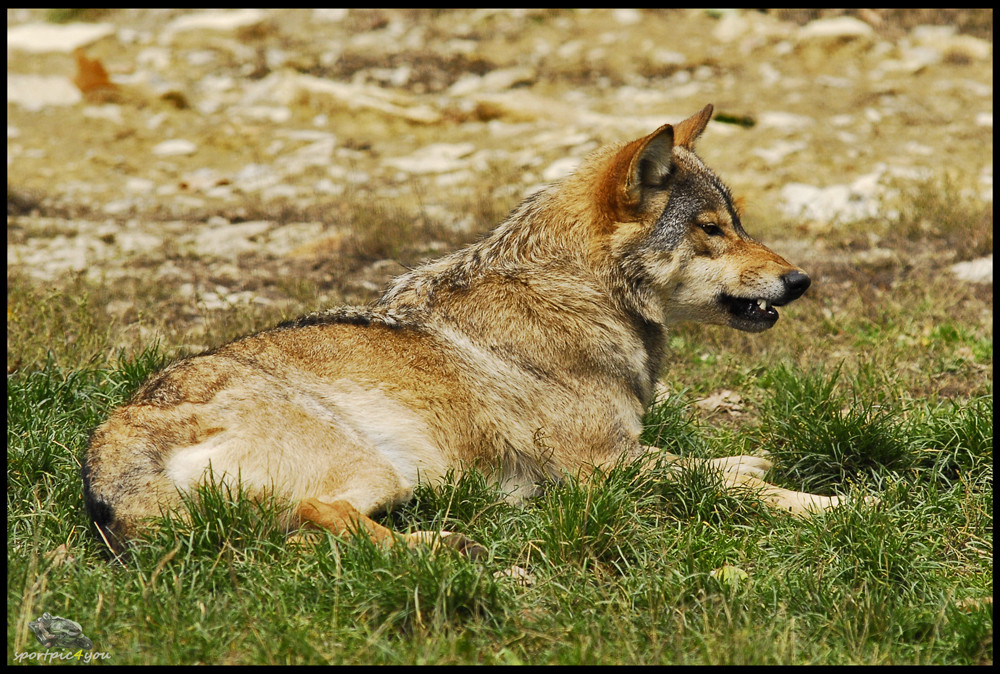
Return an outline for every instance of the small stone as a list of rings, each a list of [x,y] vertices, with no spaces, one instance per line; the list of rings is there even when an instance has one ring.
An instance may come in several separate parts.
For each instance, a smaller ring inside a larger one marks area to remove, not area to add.
[[[163,34],[168,38],[179,32],[194,30],[208,30],[222,32],[229,32],[261,23],[266,17],[265,11],[257,9],[243,9],[232,11],[204,11],[181,16],[173,20],[165,27]]]
[[[171,139],[160,143],[152,148],[152,153],[157,156],[178,156],[194,154],[197,150],[197,146],[192,142],[184,139]]]
[[[960,262],[951,266],[952,273],[960,280],[973,283],[992,284],[993,280],[992,267],[992,253],[990,255],[970,261]]]
[[[804,40],[817,39],[846,39],[868,37],[872,37],[874,32],[871,26],[856,18],[845,16],[815,20],[802,27],[798,34],[799,38]]]
[[[54,24],[46,23],[30,23],[9,28],[7,32],[7,50],[15,49],[33,53],[44,53],[49,52],[70,53],[79,48],[84,47],[112,34],[116,31],[113,25],[104,23],[97,24],[85,23]]]
[[[29,111],[36,111],[49,106],[63,106],[74,105],[82,100],[82,95],[78,88],[66,77],[32,75],[17,75],[7,74],[7,103],[18,105]]]
[[[431,173],[439,173],[457,170],[466,166],[467,162],[462,159],[475,151],[476,147],[471,143],[459,143],[455,144],[441,143],[435,143],[421,148],[407,156],[386,160],[385,164],[410,173],[426,174]]]
[[[546,181],[554,181],[559,180],[571,174],[577,167],[580,163],[580,159],[573,157],[565,157],[555,161],[542,171],[542,178]]]

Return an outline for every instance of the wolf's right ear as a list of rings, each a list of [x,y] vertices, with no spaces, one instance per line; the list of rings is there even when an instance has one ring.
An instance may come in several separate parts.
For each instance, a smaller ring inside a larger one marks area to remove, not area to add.
[[[674,142],[674,128],[669,124],[665,124],[651,134],[628,146],[633,151],[625,177],[623,188],[626,203],[631,206],[638,204],[645,189],[663,187],[670,176],[673,165],[672,153]]]
[[[628,220],[642,201],[645,192],[665,187],[673,168],[674,128],[669,124],[665,124],[649,135],[630,142],[619,149],[609,164],[597,191],[598,202],[610,221],[617,222]]]

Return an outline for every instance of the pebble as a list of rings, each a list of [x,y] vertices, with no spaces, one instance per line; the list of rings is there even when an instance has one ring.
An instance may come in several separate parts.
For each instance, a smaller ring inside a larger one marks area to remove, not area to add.
[[[27,75],[7,74],[7,103],[18,105],[30,111],[36,111],[51,106],[65,106],[74,105],[82,101],[82,96],[79,89],[68,78],[59,76]]]
[[[241,253],[251,251],[259,246],[253,241],[274,227],[275,223],[267,221],[248,221],[232,224],[224,224],[205,228],[194,237],[193,241],[197,254],[223,258],[232,258]]]
[[[816,122],[813,118],[803,115],[779,111],[763,111],[757,117],[757,125],[762,128],[773,128],[788,131],[800,131],[811,126]]]
[[[541,174],[542,179],[550,182],[559,180],[571,174],[577,167],[580,163],[581,159],[573,157],[564,157],[557,160],[544,169]]]
[[[807,149],[808,145],[805,141],[781,141],[766,148],[756,148],[750,151],[753,154],[761,158],[771,164],[777,164],[791,154]]]
[[[478,92],[493,92],[505,90],[517,85],[533,82],[538,78],[535,69],[523,67],[495,69],[483,75],[467,74],[459,79],[447,89],[447,94],[451,96],[464,96]]]
[[[961,262],[952,265],[950,269],[955,276],[960,280],[968,282],[984,284],[993,284],[992,261],[993,256],[992,253],[984,257],[969,261]]]
[[[184,15],[173,20],[166,26],[161,34],[161,41],[169,41],[176,33],[195,30],[207,30],[219,32],[229,32],[261,23],[267,16],[265,10],[253,9],[240,9],[242,10],[205,11]]]
[[[869,176],[863,176],[850,184],[839,184],[821,187],[795,182],[785,184],[780,191],[782,202],[781,207],[786,216],[827,223],[848,222],[877,216],[882,210],[881,202],[878,198],[878,189]]]
[[[14,49],[34,53],[56,52],[61,53],[72,53],[75,49],[87,46],[115,33],[115,26],[104,23],[83,23],[76,22],[67,24],[31,23],[7,28],[7,50]]]
[[[942,56],[959,56],[974,60],[984,60],[992,57],[992,43],[969,35],[958,35],[955,26],[922,25],[914,27],[910,33],[910,38],[918,45],[932,50]]]
[[[472,143],[460,143],[456,144],[440,143],[435,143],[426,146],[404,157],[385,159],[385,164],[410,173],[418,174],[439,173],[457,170],[466,167],[466,162],[462,159],[476,151],[476,146]]]
[[[194,142],[183,139],[171,139],[162,142],[153,147],[152,153],[157,156],[181,156],[194,154],[198,149]]]
[[[326,137],[318,139],[288,154],[281,155],[278,162],[286,173],[300,173],[312,166],[326,167],[331,163],[337,140],[329,133]]]
[[[640,9],[630,8],[616,8],[612,10],[612,16],[617,23],[623,26],[627,26],[636,24],[642,21],[642,15]]]
[[[805,25],[798,31],[797,36],[801,41],[831,39],[845,39],[871,37],[875,34],[873,28],[863,21],[849,16],[814,20]]]

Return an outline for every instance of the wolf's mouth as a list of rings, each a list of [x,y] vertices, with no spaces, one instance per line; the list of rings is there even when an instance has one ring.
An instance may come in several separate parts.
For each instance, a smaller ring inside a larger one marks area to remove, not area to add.
[[[719,297],[719,302],[730,315],[730,325],[743,331],[756,332],[766,330],[775,324],[780,316],[774,307],[788,304],[801,296],[810,287],[810,279],[804,272],[793,270],[780,277],[783,289],[778,298],[756,297],[738,297],[723,293]]]
[[[766,330],[775,324],[779,317],[778,311],[773,307],[781,306],[787,302],[775,301],[764,298],[740,298],[723,293],[720,297],[720,302],[734,319],[732,326],[742,330],[754,332]]]

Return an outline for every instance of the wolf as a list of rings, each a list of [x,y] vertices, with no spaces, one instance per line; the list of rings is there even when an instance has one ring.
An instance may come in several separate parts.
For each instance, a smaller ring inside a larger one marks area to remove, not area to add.
[[[343,536],[360,531],[387,545],[445,544],[477,557],[485,548],[460,534],[446,531],[394,532],[371,518],[410,499],[416,486],[476,467],[513,500],[528,498],[544,483],[571,477],[585,480],[621,461],[640,462],[644,470],[660,461],[682,471],[694,462],[640,444],[643,412],[652,403],[670,326],[689,320],[754,332],[766,331],[780,318],[777,309],[802,296],[810,284],[809,275],[746,234],[729,189],[694,151],[694,144],[710,122],[712,105],[679,123],[664,125],[645,137],[597,150],[569,177],[529,196],[480,241],[400,275],[372,305],[315,312],[172,364],[147,381],[93,433],[82,470],[86,508],[98,534],[116,554],[164,511],[179,510],[185,496],[210,479],[239,488],[250,499],[272,494],[289,503],[288,528],[310,524]],[[792,491],[762,481],[771,464],[762,457],[738,456],[709,461],[727,488],[752,491],[774,508],[802,515],[835,507],[840,499]]]

